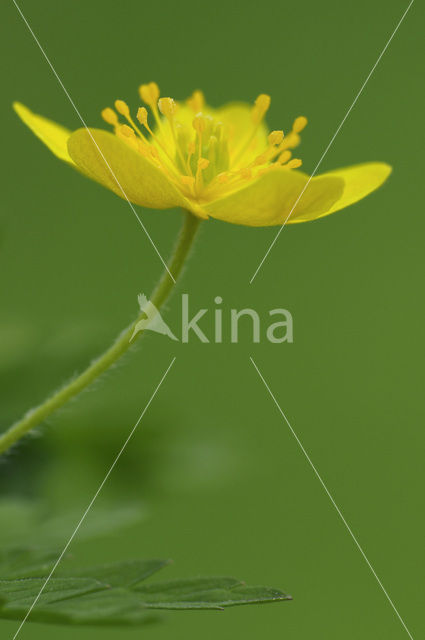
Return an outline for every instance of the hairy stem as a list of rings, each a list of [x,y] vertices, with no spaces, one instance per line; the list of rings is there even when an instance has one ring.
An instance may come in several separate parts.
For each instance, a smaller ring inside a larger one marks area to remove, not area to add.
[[[87,387],[124,354],[138,337],[143,334],[143,331],[138,332],[132,341],[131,339],[136,324],[146,315],[141,311],[139,315],[115,340],[107,350],[90,364],[88,368],[55,393],[46,399],[43,403],[29,411],[0,436],[0,454],[4,452],[55,411]],[[175,284],[169,273],[177,280],[190,250],[201,220],[186,211],[184,222],[173,253],[168,264],[168,271],[164,271],[150,299],[157,309],[160,309],[172,290]]]

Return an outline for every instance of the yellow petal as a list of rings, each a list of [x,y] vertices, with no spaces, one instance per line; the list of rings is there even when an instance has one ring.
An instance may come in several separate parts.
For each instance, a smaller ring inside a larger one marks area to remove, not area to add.
[[[232,223],[253,226],[269,226],[283,224],[308,180],[308,176],[304,173],[283,168],[276,168],[231,194],[208,204],[204,205],[204,210],[212,217]],[[308,214],[312,219],[320,216],[327,212],[343,193],[344,183],[341,178],[324,176],[311,181],[298,203],[288,223],[299,221],[292,218]]]
[[[372,163],[366,163],[340,169],[323,174],[317,178],[325,177],[337,177],[344,180],[344,190],[340,199],[332,205],[330,209],[322,215],[327,215],[346,207],[362,199],[372,192],[379,188],[386,180],[392,172],[391,166],[385,163],[376,162]],[[317,179],[314,177],[312,183]]]
[[[59,158],[69,163],[73,164],[72,160],[69,155],[67,148],[67,141],[71,133],[71,131],[60,125],[48,119],[34,113],[24,105],[18,102],[14,102],[13,107],[15,111],[21,119],[42,142]]]
[[[147,159],[127,145],[116,136],[106,131],[95,129],[79,129],[70,136],[68,143],[68,152],[80,170],[88,176],[111,190],[124,199],[126,195],[131,202],[143,206],[158,209],[162,209],[180,206],[193,211],[193,207],[178,189],[166,176],[163,172]]]

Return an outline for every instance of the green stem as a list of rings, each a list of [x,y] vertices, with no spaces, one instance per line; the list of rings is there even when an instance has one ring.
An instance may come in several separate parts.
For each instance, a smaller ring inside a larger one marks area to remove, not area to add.
[[[132,341],[131,339],[135,326],[139,320],[146,318],[145,314],[141,312],[134,322],[121,333],[107,350],[99,357],[91,363],[87,369],[47,399],[40,405],[27,412],[23,417],[0,436],[0,454],[3,453],[56,410],[87,387],[124,354],[134,342],[144,331],[139,331]],[[150,299],[157,309],[160,309],[172,290],[185,262],[201,220],[186,211],[185,219],[172,256],[157,285]],[[170,271],[175,280],[170,277]]]

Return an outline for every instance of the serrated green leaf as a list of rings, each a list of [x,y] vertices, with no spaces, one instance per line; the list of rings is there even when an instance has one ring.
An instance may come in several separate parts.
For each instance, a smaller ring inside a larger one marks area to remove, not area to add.
[[[40,596],[37,604],[41,607],[70,598],[76,598],[96,591],[108,589],[107,586],[91,578],[51,578],[46,585]],[[8,580],[0,580],[0,593],[6,603],[3,607],[10,610],[16,607],[20,609],[30,607],[40,592],[45,583],[45,578],[24,578],[26,579]]]
[[[196,578],[156,582],[145,585],[144,580],[168,564],[168,560],[138,560],[72,570],[50,579],[31,613],[29,620],[50,623],[74,625],[141,625],[155,620],[152,610],[169,609],[221,609],[236,605],[273,602],[291,599],[281,591],[263,587],[250,587],[233,578]],[[45,583],[45,579],[58,556],[57,552],[22,549],[3,552],[0,557],[0,618],[21,619],[26,615]]]
[[[265,603],[293,599],[279,590],[263,587],[249,587],[242,582],[232,578],[220,577],[204,578],[200,577],[181,580],[163,581],[135,587],[134,591],[140,594],[146,606],[150,608],[167,609],[217,609],[244,604]]]
[[[139,625],[150,623],[157,619],[156,615],[147,609],[137,594],[128,589],[118,587],[85,594],[80,597],[66,598],[42,606],[37,603],[27,621],[74,625],[120,626]],[[26,614],[29,607],[18,606],[22,603],[16,603],[11,608],[7,605],[0,609],[0,616],[11,619],[22,619]]]
[[[131,561],[107,564],[88,568],[82,568],[65,572],[69,576],[85,576],[89,573],[95,579],[112,587],[129,587],[138,584],[172,562],[169,560],[162,560],[154,559],[152,560],[143,560]]]
[[[49,550],[33,548],[29,549],[23,548],[0,550],[0,579],[11,579],[35,577],[48,575],[55,562],[59,556],[59,552],[55,550]]]

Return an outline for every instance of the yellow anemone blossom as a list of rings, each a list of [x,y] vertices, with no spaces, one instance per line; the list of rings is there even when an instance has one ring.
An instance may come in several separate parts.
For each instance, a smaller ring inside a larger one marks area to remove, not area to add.
[[[258,96],[253,106],[242,103],[232,103],[216,109],[206,105],[203,94],[198,90],[184,103],[178,103],[168,97],[161,97],[158,85],[153,82],[139,86],[140,99],[151,109],[140,106],[134,118],[123,100],[115,100],[115,110],[109,107],[102,110],[102,117],[113,129],[113,133],[100,129],[81,128],[73,132],[31,111],[20,103],[13,104],[17,114],[56,156],[116,193],[136,204],[155,209],[165,209],[179,206],[202,218],[211,217],[233,223],[252,226],[267,226],[308,221],[330,214],[361,199],[379,187],[392,171],[386,163],[372,162],[341,169],[313,177],[292,213],[291,211],[309,179],[308,175],[300,171],[301,159],[292,157],[292,151],[300,142],[300,134],[308,122],[304,116],[297,117],[286,136],[281,130],[268,131],[263,119],[270,105],[270,97],[264,94]]]

